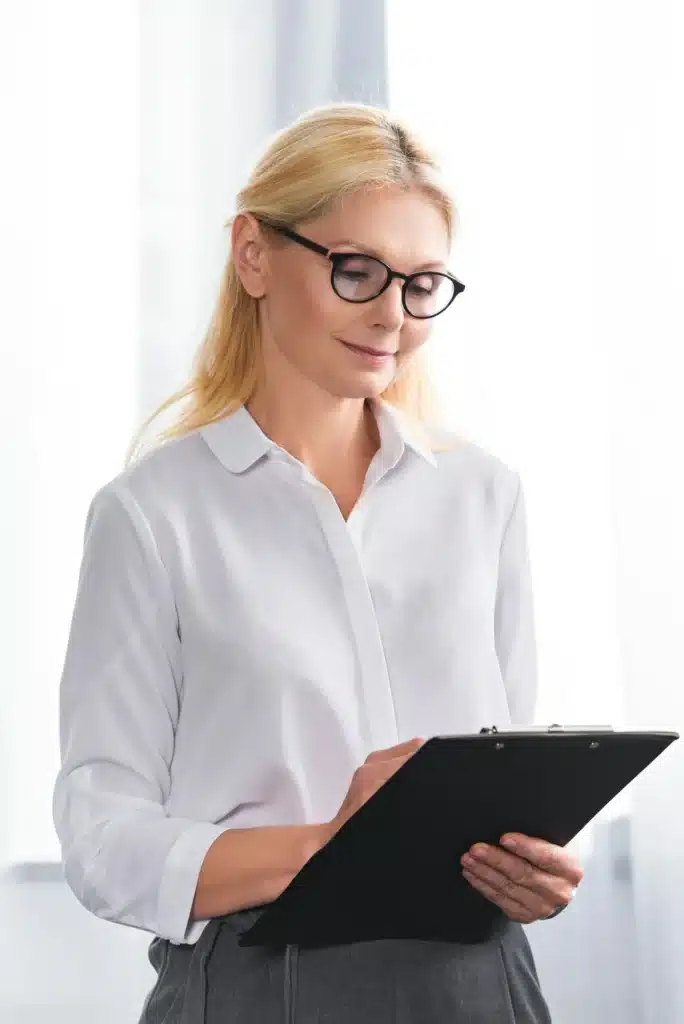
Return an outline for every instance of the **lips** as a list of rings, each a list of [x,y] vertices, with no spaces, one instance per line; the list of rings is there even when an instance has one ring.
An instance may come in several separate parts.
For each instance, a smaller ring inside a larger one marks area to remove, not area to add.
[[[351,348],[371,355],[380,356],[391,356],[397,354],[394,352],[390,352],[382,350],[379,350],[343,341],[342,343]]]

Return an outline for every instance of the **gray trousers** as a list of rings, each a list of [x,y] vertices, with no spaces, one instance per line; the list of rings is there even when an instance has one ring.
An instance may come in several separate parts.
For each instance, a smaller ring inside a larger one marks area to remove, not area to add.
[[[157,937],[152,940],[148,958],[159,975],[144,1004],[139,1024],[398,1024],[549,1024],[551,1018],[540,988],[531,950],[522,926],[509,922],[497,936],[477,945],[415,940],[383,940],[313,949],[290,946],[282,950],[239,946],[238,938],[257,918],[261,910],[251,909],[211,920],[194,946],[178,946]]]

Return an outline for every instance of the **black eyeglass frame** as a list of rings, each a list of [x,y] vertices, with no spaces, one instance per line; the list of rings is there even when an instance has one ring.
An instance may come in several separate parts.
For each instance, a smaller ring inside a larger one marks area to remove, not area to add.
[[[284,226],[263,222],[267,226],[295,242],[329,259],[332,264],[330,282],[334,292],[344,301],[360,304],[369,302],[383,294],[395,278],[403,280],[401,293],[403,308],[410,317],[417,319],[431,319],[446,311],[458,295],[465,291],[465,285],[454,276],[445,272],[428,270],[405,274],[395,271],[380,259],[367,253],[357,252],[336,252]],[[337,266],[345,260],[362,256],[375,261],[385,268],[388,277],[380,291],[366,299],[351,299],[340,294],[335,286],[335,273]],[[425,276],[425,274],[431,274],[446,278],[454,284],[453,295],[447,304],[436,313],[425,316],[417,316],[407,307],[406,294],[412,280]]]

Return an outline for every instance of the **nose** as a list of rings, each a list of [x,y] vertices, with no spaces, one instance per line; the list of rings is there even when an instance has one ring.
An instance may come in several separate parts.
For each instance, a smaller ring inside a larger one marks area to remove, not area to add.
[[[405,317],[405,312],[402,302],[402,280],[394,279],[382,294],[370,303],[374,325],[380,326],[389,331],[395,331],[401,328]]]

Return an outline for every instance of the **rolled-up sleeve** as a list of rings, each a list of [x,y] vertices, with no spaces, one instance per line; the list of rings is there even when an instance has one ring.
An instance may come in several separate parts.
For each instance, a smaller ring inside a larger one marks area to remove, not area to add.
[[[131,493],[117,480],[96,493],[87,514],[83,554],[60,688],[60,768],[53,792],[53,819],[60,843],[66,881],[82,905],[97,916],[151,932],[178,944],[195,942],[206,923],[189,921],[201,864],[212,842],[225,830],[214,823],[167,816],[164,807],[170,791],[170,769],[180,705],[182,666],[177,613],[171,585],[147,520]]]
[[[526,505],[520,478],[516,473],[513,503],[504,531],[500,548],[495,617],[495,636],[496,650],[507,694],[512,724],[530,724],[534,721],[538,682],[538,672],[534,606],[527,531]]]

